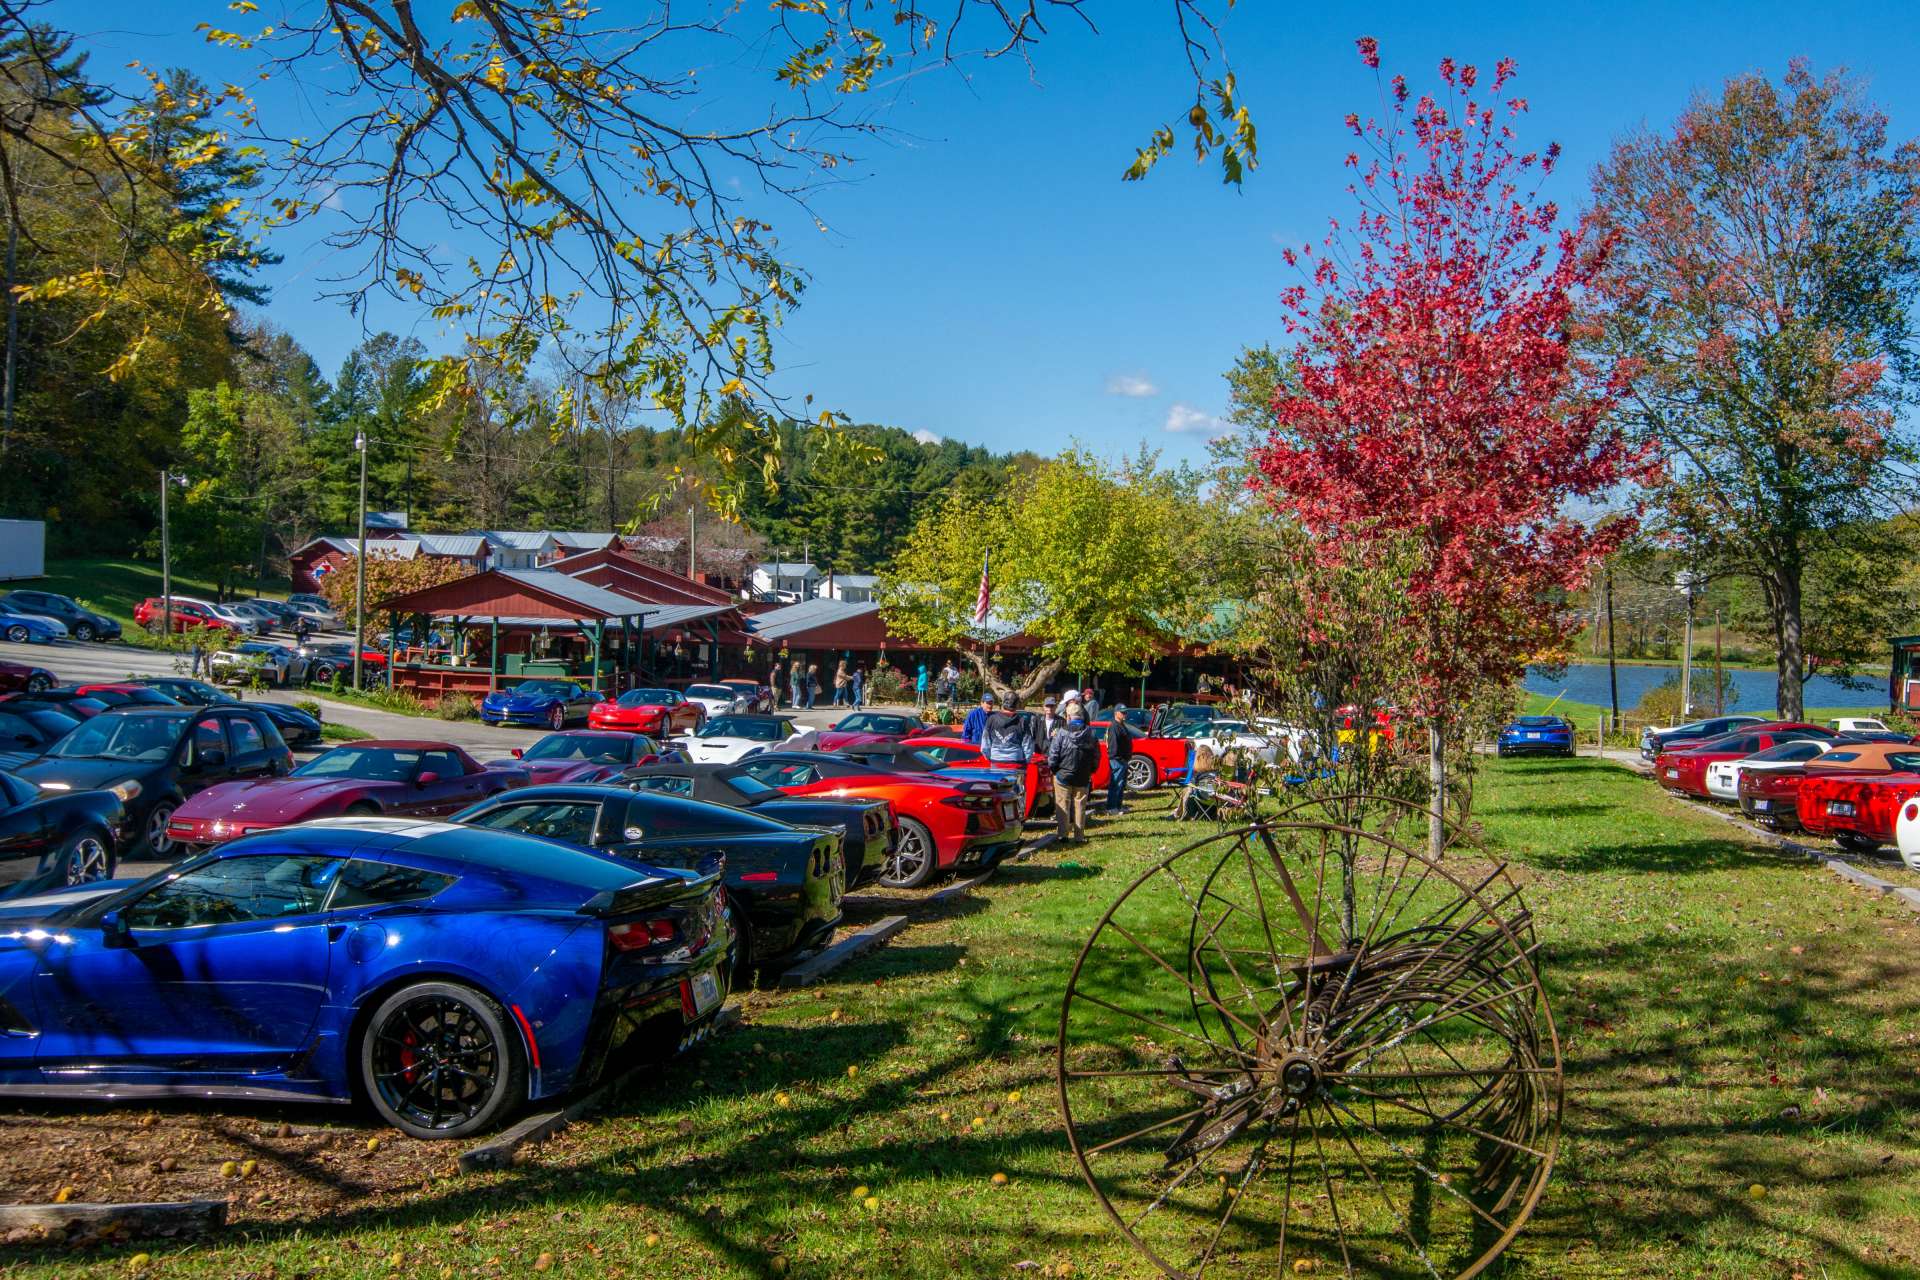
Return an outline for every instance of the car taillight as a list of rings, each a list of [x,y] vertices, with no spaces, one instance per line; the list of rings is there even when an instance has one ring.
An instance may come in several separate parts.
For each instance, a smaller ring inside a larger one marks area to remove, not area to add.
[[[972,811],[984,811],[994,809],[996,802],[992,796],[969,793],[945,797],[941,800],[943,804]]]
[[[616,949],[622,951],[632,951],[674,941],[677,932],[675,924],[671,919],[661,918],[649,920],[626,922],[610,926],[608,930],[609,940]]]

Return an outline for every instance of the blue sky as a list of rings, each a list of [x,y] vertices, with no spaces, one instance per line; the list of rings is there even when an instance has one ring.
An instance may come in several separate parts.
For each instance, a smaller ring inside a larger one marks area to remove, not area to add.
[[[1895,138],[1920,136],[1920,6],[1798,4],[1469,6],[1373,4],[1358,15],[1242,0],[1224,26],[1229,54],[1261,130],[1261,167],[1239,191],[1220,185],[1217,168],[1176,152],[1143,184],[1118,180],[1134,150],[1189,92],[1166,5],[1134,0],[1093,0],[1098,37],[1062,20],[1036,54],[1037,74],[1010,60],[915,78],[887,90],[895,141],[865,144],[855,178],[817,201],[825,233],[777,210],[786,253],[815,277],[805,303],[784,328],[779,388],[854,416],[1003,449],[1057,450],[1074,440],[1114,455],[1148,444],[1196,460],[1225,395],[1221,375],[1242,345],[1281,338],[1276,292],[1290,279],[1280,244],[1318,236],[1329,214],[1346,214],[1343,114],[1374,103],[1374,84],[1352,50],[1356,35],[1378,37],[1385,67],[1426,88],[1442,54],[1488,66],[1505,54],[1519,61],[1515,91],[1530,98],[1529,144],[1562,143],[1564,164],[1548,191],[1566,207],[1581,203],[1587,171],[1619,133],[1642,123],[1664,127],[1692,94],[1745,70],[1779,74],[1793,55],[1855,70],[1890,117]],[[191,27],[230,18],[220,0],[155,5],[124,0],[57,0],[48,16],[82,34],[100,75],[132,59],[194,67],[209,81],[239,77],[242,56],[208,50]],[[289,242],[268,315],[332,370],[369,324],[444,343],[433,323],[396,304],[376,308],[365,322],[316,297],[314,253]]]

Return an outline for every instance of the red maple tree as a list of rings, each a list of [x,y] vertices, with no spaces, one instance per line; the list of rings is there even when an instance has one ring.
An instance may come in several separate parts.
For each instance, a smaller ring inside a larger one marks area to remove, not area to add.
[[[1345,118],[1358,146],[1347,158],[1359,211],[1349,227],[1336,220],[1323,243],[1285,254],[1307,277],[1283,292],[1296,376],[1275,395],[1270,436],[1254,450],[1252,485],[1275,511],[1302,524],[1328,560],[1367,560],[1390,546],[1414,563],[1394,622],[1415,639],[1414,663],[1398,701],[1430,729],[1434,852],[1439,849],[1444,747],[1454,720],[1476,688],[1517,679],[1529,658],[1562,642],[1571,624],[1560,600],[1635,527],[1631,515],[1599,523],[1574,519],[1566,510],[1575,499],[1600,499],[1645,468],[1645,459],[1610,422],[1617,378],[1584,360],[1574,345],[1581,298],[1603,268],[1610,244],[1581,223],[1563,227],[1557,206],[1538,194],[1559,150],[1520,151],[1513,126],[1528,104],[1509,92],[1515,64],[1503,59],[1484,86],[1475,67],[1444,59],[1438,69],[1445,91],[1413,99],[1401,75],[1381,83],[1382,116]],[[1379,75],[1377,43],[1359,40],[1361,59]]]

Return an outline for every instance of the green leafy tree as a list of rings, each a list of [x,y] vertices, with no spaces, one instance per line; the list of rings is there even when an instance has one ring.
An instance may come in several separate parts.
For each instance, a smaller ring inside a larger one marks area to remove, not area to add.
[[[1113,470],[1081,452],[1072,450],[1013,481],[1003,494],[988,499],[956,491],[924,514],[881,579],[879,599],[889,626],[921,643],[963,649],[983,682],[1002,694],[1030,697],[1062,671],[1139,673],[1160,652],[1194,604],[1195,580],[1183,557],[1197,511],[1190,478],[1150,469],[1137,461]],[[1015,630],[1039,640],[1038,661],[1016,687],[1005,678],[992,650],[994,641]],[[983,559],[990,551],[993,616],[983,628],[973,618]]]

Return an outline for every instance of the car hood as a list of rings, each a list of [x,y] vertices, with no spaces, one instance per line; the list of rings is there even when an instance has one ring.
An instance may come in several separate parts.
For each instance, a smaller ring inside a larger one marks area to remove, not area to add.
[[[842,731],[822,730],[818,738],[819,750],[833,751],[865,746],[889,743],[900,740],[897,735],[866,731]]]
[[[484,706],[506,709],[536,709],[545,707],[557,700],[554,696],[543,694],[536,695],[513,692],[500,691],[487,695],[483,702]]]
[[[532,784],[539,785],[580,781],[597,781],[621,771],[625,766],[618,764],[604,764],[586,760],[530,761],[522,760],[489,761],[487,768],[495,770],[517,770],[524,774]]]
[[[66,783],[71,790],[101,789],[129,779],[142,779],[167,767],[165,763],[76,758],[68,759],[42,756],[15,771],[20,777],[43,787],[50,783]]]
[[[662,704],[623,704],[611,701],[598,704],[603,714],[614,716],[631,716],[650,717],[667,714],[668,708]]]
[[[44,945],[41,940],[21,937],[21,932],[74,907],[106,897],[139,882],[135,879],[95,881],[77,886],[63,886],[36,893],[0,901],[0,949],[23,946],[32,947]]]
[[[290,821],[320,813],[369,793],[388,790],[399,784],[355,779],[307,779],[290,777],[233,782],[216,785],[192,797],[178,810],[180,817],[189,819],[219,817],[249,821]]]
[[[781,744],[731,736],[725,737],[692,738],[686,737],[673,739],[673,743],[687,752],[690,758],[695,761],[730,758],[754,749],[774,749]]]

